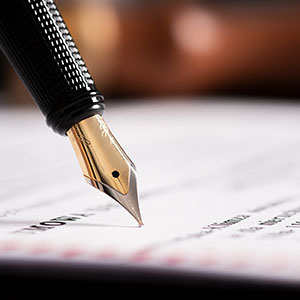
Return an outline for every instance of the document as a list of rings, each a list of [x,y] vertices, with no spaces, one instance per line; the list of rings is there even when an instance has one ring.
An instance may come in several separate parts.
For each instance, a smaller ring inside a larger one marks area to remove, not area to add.
[[[300,282],[300,106],[295,104],[250,102],[208,99],[182,99],[172,102],[158,99],[151,103],[138,102],[115,105],[108,103],[104,116],[114,134],[137,167],[140,207],[144,226],[140,227],[128,212],[106,195],[89,186],[84,180],[74,152],[68,138],[55,134],[47,127],[43,116],[34,109],[18,109],[0,108],[0,135],[1,139],[0,158],[0,265],[7,260],[34,262],[47,261],[55,263],[89,264],[94,266],[120,266],[191,273],[241,277],[284,282]]]

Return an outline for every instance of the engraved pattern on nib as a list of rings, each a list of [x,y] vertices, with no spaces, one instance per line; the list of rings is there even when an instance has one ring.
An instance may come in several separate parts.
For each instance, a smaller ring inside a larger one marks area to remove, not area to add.
[[[76,124],[67,132],[78,159],[84,176],[88,182],[94,187],[102,191],[114,199],[120,204],[142,225],[141,216],[138,203],[137,183],[135,167],[124,151],[115,139],[105,122],[100,115],[96,115],[83,120]]]

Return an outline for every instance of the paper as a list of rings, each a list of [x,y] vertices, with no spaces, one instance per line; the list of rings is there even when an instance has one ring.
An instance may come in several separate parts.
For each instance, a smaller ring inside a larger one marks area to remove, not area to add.
[[[219,274],[285,281],[299,281],[300,263],[299,257],[300,241],[300,105],[224,102],[183,99],[177,102],[135,103],[118,106],[109,105],[104,116],[115,136],[137,166],[141,213],[145,225],[140,228],[132,217],[119,205],[107,196],[86,184],[68,139],[54,134],[45,124],[43,116],[38,111],[1,109],[0,116],[0,136],[2,141],[0,152],[0,262],[8,259],[81,263],[134,266],[148,268],[168,269],[175,272],[183,270],[197,274]]]

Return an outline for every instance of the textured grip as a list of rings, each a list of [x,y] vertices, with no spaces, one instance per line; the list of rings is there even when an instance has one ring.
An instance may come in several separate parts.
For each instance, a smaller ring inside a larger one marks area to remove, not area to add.
[[[0,46],[27,87],[42,112],[46,116],[47,124],[60,134],[64,134],[72,126],[81,120],[97,113],[102,114],[104,109],[103,97],[96,88],[92,79],[60,14],[53,0],[0,0]]]

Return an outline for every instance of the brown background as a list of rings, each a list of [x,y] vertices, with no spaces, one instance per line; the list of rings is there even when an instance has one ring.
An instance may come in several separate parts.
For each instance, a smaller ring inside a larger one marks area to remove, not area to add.
[[[300,7],[296,1],[144,1],[94,1],[90,0],[74,1],[59,0],[57,3],[97,86],[109,101],[115,99],[170,96],[174,97],[183,96],[220,95],[299,99],[300,93]],[[0,58],[1,75],[0,79],[1,89],[9,103],[32,104],[31,99],[4,57]]]

